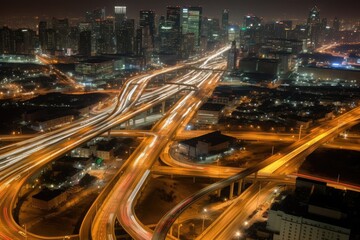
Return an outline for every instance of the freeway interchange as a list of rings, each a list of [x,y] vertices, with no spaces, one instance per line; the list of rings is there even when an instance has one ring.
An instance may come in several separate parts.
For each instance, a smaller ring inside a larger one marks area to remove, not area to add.
[[[178,216],[197,200],[209,193],[217,190],[257,172],[279,176],[291,173],[303,161],[305,156],[330,139],[345,129],[357,123],[360,115],[360,108],[355,109],[317,128],[311,133],[282,151],[280,155],[275,155],[250,168],[244,169],[230,169],[226,178],[208,187],[184,200],[163,217],[157,226],[154,232],[137,219],[134,210],[138,194],[145,185],[154,164],[167,146],[190,120],[204,101],[212,92],[219,82],[221,75],[221,71],[208,71],[208,69],[222,70],[227,66],[222,56],[230,47],[226,47],[192,63],[182,64],[137,76],[128,80],[121,90],[113,106],[98,114],[83,120],[75,122],[58,130],[37,136],[0,148],[0,205],[2,212],[0,219],[0,239],[63,239],[64,236],[55,237],[37,236],[27,232],[13,220],[12,211],[17,199],[17,194],[23,185],[29,177],[47,163],[88,141],[102,134],[186,89],[185,94],[163,117],[149,132],[144,133],[145,138],[141,144],[133,153],[121,169],[100,195],[89,210],[82,223],[79,236],[68,236],[69,238],[92,239],[116,239],[114,228],[115,219],[118,219],[123,228],[135,239],[164,239],[169,238],[168,231]],[[233,204],[213,223],[214,227],[209,228],[201,235],[201,239],[224,239],[231,238],[236,224],[246,218],[253,207],[251,204],[258,193],[259,183],[265,191],[271,191],[277,184],[270,181],[261,183],[257,181],[238,198],[244,204]],[[168,84],[160,87],[150,92],[145,91],[148,84],[155,76],[187,67],[189,65],[195,65],[200,67],[172,80],[175,84]],[[218,166],[204,170],[209,177],[217,177],[219,170]],[[191,171],[192,166],[182,166],[181,170],[173,168],[173,171]],[[190,91],[188,86],[194,86]],[[207,69],[202,72],[201,68]]]

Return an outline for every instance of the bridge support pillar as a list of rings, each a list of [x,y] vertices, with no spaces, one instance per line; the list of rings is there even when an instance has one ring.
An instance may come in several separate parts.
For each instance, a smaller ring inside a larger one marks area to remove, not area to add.
[[[243,179],[240,179],[238,183],[238,189],[237,194],[239,197],[242,191],[243,183]]]
[[[232,199],[233,198],[234,188],[234,182],[230,184],[230,190],[229,199]]]
[[[217,197],[220,197],[221,195],[221,189],[217,190]]]
[[[162,104],[162,113],[164,116],[165,112],[165,101],[163,101]]]
[[[254,177],[254,182],[256,182],[258,177],[258,172],[255,172]]]

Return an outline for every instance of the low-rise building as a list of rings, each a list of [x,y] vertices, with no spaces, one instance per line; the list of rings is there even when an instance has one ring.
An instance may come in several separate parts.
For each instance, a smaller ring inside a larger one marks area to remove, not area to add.
[[[212,103],[206,103],[202,105],[198,111],[196,117],[196,122],[199,124],[217,124],[219,121],[221,114],[222,114],[225,107],[226,106],[222,104]]]
[[[269,211],[269,216],[266,228],[274,233],[273,240],[300,240],[304,239],[311,240],[325,239],[344,240],[350,239],[352,227],[357,220],[350,217],[349,209],[355,207],[348,205],[349,199],[348,194],[352,194],[337,189],[326,187],[326,183],[320,183],[315,181],[298,178],[297,181],[295,193],[287,196],[284,200],[274,204]]]
[[[215,155],[229,150],[230,146],[237,140],[232,137],[224,135],[219,131],[216,131],[211,133],[207,134],[194,138],[186,140],[180,142],[178,146],[178,152],[190,158],[195,158],[206,157],[211,155]]]
[[[67,195],[66,191],[59,189],[52,190],[45,188],[38,193],[32,196],[31,201],[32,206],[38,208],[46,210],[50,210],[55,208],[65,201],[67,200]]]
[[[63,116],[51,119],[37,120],[39,121],[37,121],[31,125],[31,128],[37,131],[45,131],[53,129],[61,126],[65,124],[71,123],[73,121],[74,117],[73,115],[66,115],[68,116]]]

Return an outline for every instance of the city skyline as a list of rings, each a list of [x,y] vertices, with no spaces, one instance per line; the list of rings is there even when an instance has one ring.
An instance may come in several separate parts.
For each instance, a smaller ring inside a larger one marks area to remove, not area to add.
[[[356,5],[356,1],[352,0],[338,1],[328,1],[322,0],[314,1],[310,0],[300,1],[290,1],[276,0],[263,2],[259,0],[251,1],[232,1],[228,0],[222,1],[222,7],[218,8],[218,4],[216,0],[208,1],[199,0],[195,1],[169,1],[165,3],[143,2],[139,0],[131,1],[119,1],[109,0],[101,2],[91,1],[77,1],[75,2],[67,0],[63,1],[55,1],[50,5],[44,0],[29,1],[23,0],[8,3],[0,9],[0,13],[4,18],[17,17],[33,17],[37,16],[40,18],[45,17],[83,17],[85,12],[98,8],[106,7],[106,15],[114,15],[113,7],[116,5],[122,5],[127,6],[128,18],[138,18],[140,9],[150,9],[154,10],[158,16],[165,14],[166,5],[176,5],[185,6],[189,5],[196,6],[202,6],[204,10],[204,16],[211,17],[220,18],[221,10],[226,8],[230,9],[230,20],[233,22],[240,22],[245,14],[252,14],[263,17],[267,20],[278,19],[306,19],[308,10],[316,4],[321,12],[321,17],[325,17],[354,18],[358,17]],[[140,3],[142,7],[139,8]]]

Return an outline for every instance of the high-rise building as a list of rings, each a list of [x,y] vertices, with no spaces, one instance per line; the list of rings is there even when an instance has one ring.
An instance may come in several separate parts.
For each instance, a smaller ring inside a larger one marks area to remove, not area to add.
[[[173,29],[178,31],[180,34],[181,30],[181,7],[177,6],[169,6],[167,7],[166,20],[169,21],[173,22],[172,27],[173,25]]]
[[[123,21],[123,22],[120,29],[116,33],[116,39],[117,53],[120,54],[132,54],[133,52],[134,41],[135,25],[135,20],[133,19],[127,19]]]
[[[18,30],[14,31],[15,53],[18,54],[30,54],[34,52],[35,44],[35,38],[36,34],[35,31],[34,31],[30,29],[16,29]]]
[[[103,46],[98,46],[104,44],[103,41],[104,39],[102,35],[101,37],[101,28],[106,18],[105,9],[106,8],[100,8],[98,9],[94,9],[96,10],[86,12],[85,17],[87,23],[90,23],[91,27],[90,32],[91,30],[92,36],[92,52],[95,53],[101,53],[103,48]],[[110,44],[110,43],[111,42],[107,43]]]
[[[236,47],[236,43],[237,42],[233,41],[230,49],[228,53],[227,69],[230,71],[235,70],[237,67],[237,63],[238,51]]]
[[[46,42],[47,42],[46,40],[46,36],[47,22],[45,21],[40,21],[38,27],[38,31],[40,46],[41,50],[45,50],[47,49]]]
[[[212,43],[220,41],[221,35],[221,33],[219,19],[213,18],[204,18],[203,20],[202,35],[205,36],[208,43]]]
[[[258,50],[259,46],[259,44],[263,41],[264,27],[262,24],[262,18],[252,15],[246,15],[244,18],[243,23],[243,27],[241,28],[240,35],[240,44],[244,49],[246,51],[250,54],[256,54]]]
[[[192,33],[194,34],[195,42],[195,46],[198,47],[200,46],[201,33],[202,19],[202,7],[183,7],[182,10],[181,20],[182,26],[182,34]]]
[[[333,27],[334,31],[338,32],[339,30],[340,32],[340,21],[336,16],[333,21]]]
[[[310,48],[316,48],[318,47],[320,43],[321,33],[321,29],[320,10],[315,6],[310,10],[309,15],[307,21],[307,33],[309,41],[308,44]]]
[[[86,22],[90,22],[92,23],[98,21],[104,21],[106,17],[105,10],[105,8],[101,8],[97,9],[94,9],[96,10],[86,12],[86,17],[85,15]]]
[[[115,6],[114,11],[115,9],[115,32],[116,32],[120,31],[123,22],[126,18],[126,6]]]
[[[51,28],[46,30],[46,43],[47,49],[46,49],[50,54],[54,54],[54,53],[56,49],[57,44],[56,31],[53,29]]]
[[[145,29],[143,31],[144,36],[143,37],[143,41],[147,44],[144,44],[144,47],[147,48],[154,48],[156,30],[155,27],[155,12],[151,10],[141,10],[140,13],[140,18],[139,22],[140,28],[141,28]]]
[[[222,34],[224,36],[222,36],[225,41],[229,40],[228,39],[228,35],[229,19],[229,11],[228,9],[224,9],[222,12],[221,26]]]
[[[180,35],[176,26],[174,26],[174,21],[161,20],[159,26],[159,50],[161,54],[176,55],[181,56],[181,48],[182,42],[181,33]]]
[[[109,20],[99,21],[99,34],[97,35],[96,42],[96,53],[103,54],[107,54],[114,53],[114,49],[115,45],[113,39],[114,39],[113,28],[113,21]]]
[[[91,56],[91,39],[92,39],[91,35],[91,31],[83,31],[81,32],[80,33],[79,43],[78,50],[80,55],[87,56]]]
[[[177,6],[169,6],[167,7],[166,16],[166,22],[164,18],[162,22],[162,23],[159,24],[159,31],[160,47],[160,51],[164,53],[168,53],[180,55],[181,49],[181,7]]]
[[[134,50],[135,55],[143,55],[143,28],[140,28],[136,29],[135,39],[135,43]]]
[[[3,54],[10,54],[15,52],[13,38],[14,40],[14,35],[13,31],[10,28],[6,27],[2,27],[4,28],[0,29],[0,53]]]
[[[69,41],[68,43],[70,28],[68,19],[59,19],[53,18],[52,21],[52,26],[56,33],[56,50],[60,51],[64,51],[65,49],[69,47]]]

